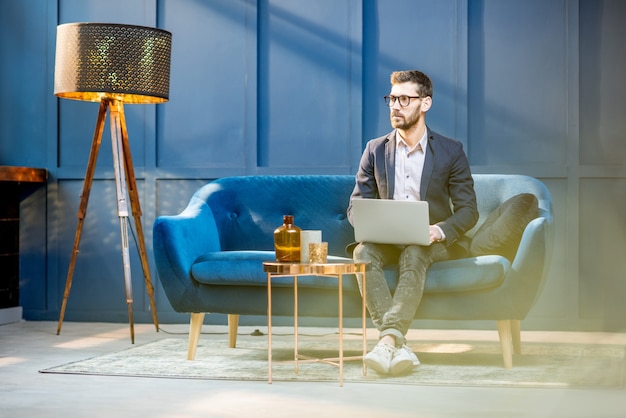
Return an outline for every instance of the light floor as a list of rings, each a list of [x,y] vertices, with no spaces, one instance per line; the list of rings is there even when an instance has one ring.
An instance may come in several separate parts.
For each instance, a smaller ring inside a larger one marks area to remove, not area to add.
[[[0,326],[0,417],[66,417],[158,418],[175,417],[298,417],[419,417],[423,418],[446,417],[527,417],[538,418],[547,417],[622,418],[626,416],[626,390],[533,389],[446,387],[347,383],[342,389],[335,383],[275,382],[247,382],[45,374],[37,372],[42,369],[130,347],[128,324],[79,323],[65,322],[61,334],[56,336],[56,322],[22,322]],[[626,334],[523,332],[522,340],[597,341],[626,345]],[[157,334],[152,324],[135,324],[135,344],[144,344],[160,338],[171,338],[173,332],[184,337],[188,325],[162,325],[163,330]],[[489,331],[419,331],[421,337],[448,339],[476,338],[497,339],[497,333]],[[226,327],[204,326],[202,338],[226,338]],[[253,332],[252,328],[240,327],[240,332]]]

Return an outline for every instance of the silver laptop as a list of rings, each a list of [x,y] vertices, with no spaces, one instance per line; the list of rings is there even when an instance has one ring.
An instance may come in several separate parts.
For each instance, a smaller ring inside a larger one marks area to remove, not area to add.
[[[429,234],[429,220],[428,201],[406,201],[383,199],[353,199],[352,204],[352,209],[355,237],[356,242],[368,242],[388,244],[408,244],[429,245],[430,241]]]

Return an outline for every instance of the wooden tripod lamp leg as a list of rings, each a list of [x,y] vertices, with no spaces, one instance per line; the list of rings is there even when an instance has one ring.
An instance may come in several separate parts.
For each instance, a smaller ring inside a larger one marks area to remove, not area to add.
[[[93,180],[97,158],[101,142],[105,121],[108,103],[103,100],[100,104],[98,116],[95,129],[82,191],[80,205],[77,216],[78,220],[73,247],[64,293],[58,324],[57,331],[57,335],[60,333],[69,296],[77,257],[79,250],[80,239],[88,205],[89,196]]]
[[[142,213],[139,200],[134,170],[127,132],[126,128],[125,117],[122,104],[119,105],[119,114],[121,122],[121,127],[124,161],[126,172],[130,202],[136,229],[139,252],[146,288],[149,298],[153,321],[157,332],[159,331],[159,326],[155,301],[154,298],[154,290],[150,272],[141,219]]]

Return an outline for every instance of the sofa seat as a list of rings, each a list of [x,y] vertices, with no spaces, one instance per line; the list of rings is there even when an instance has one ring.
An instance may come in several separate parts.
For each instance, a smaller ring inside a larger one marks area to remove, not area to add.
[[[496,255],[490,255],[438,262],[432,265],[427,275],[424,292],[433,293],[478,291],[501,285],[510,267],[510,263],[506,258]],[[220,251],[204,254],[195,260],[191,267],[191,274],[194,280],[204,285],[253,286],[267,287],[267,275],[263,272],[262,263],[275,261],[275,253],[271,251]],[[298,285],[301,290],[309,288],[324,289],[336,289],[337,282],[326,277],[310,276],[299,276]],[[386,268],[386,279],[391,289],[395,289],[397,282],[397,266],[391,265]],[[351,278],[343,281],[344,292],[360,292],[354,275],[347,275]],[[293,279],[289,277],[276,277],[271,280],[274,287],[293,287]],[[329,255],[329,261],[345,261],[350,259]]]
[[[191,267],[191,277],[199,283],[206,285],[221,285],[258,286],[267,287],[267,275],[263,270],[262,262],[276,262],[274,251],[220,251],[204,254],[196,259]],[[337,289],[336,281],[326,277],[308,276],[299,276],[298,284],[300,288]],[[289,277],[277,277],[272,279],[272,285],[276,287],[293,287],[293,279]],[[344,280],[344,289],[358,292],[358,288],[354,280]],[[329,262],[352,260],[342,257],[328,256]]]

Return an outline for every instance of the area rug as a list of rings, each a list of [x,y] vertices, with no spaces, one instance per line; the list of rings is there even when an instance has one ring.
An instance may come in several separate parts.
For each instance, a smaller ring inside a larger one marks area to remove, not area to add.
[[[345,362],[343,382],[367,382],[414,385],[479,386],[560,388],[622,388],[624,383],[625,347],[618,345],[535,343],[523,343],[522,355],[514,355],[514,369],[504,369],[499,343],[487,341],[408,342],[423,363],[410,374],[394,377],[380,376],[370,369],[364,377],[361,360]],[[136,377],[263,381],[268,379],[267,337],[239,338],[237,348],[229,348],[226,340],[200,340],[195,361],[186,360],[187,340],[180,338],[163,339],[117,352],[41,370],[42,373],[53,373]],[[272,377],[274,382],[289,381],[338,382],[339,371],[336,366],[320,363],[300,364],[296,375],[293,361],[293,338],[274,338]],[[337,340],[332,338],[300,339],[300,353],[320,358],[337,356]],[[356,356],[360,354],[360,339],[345,342],[345,356]]]

